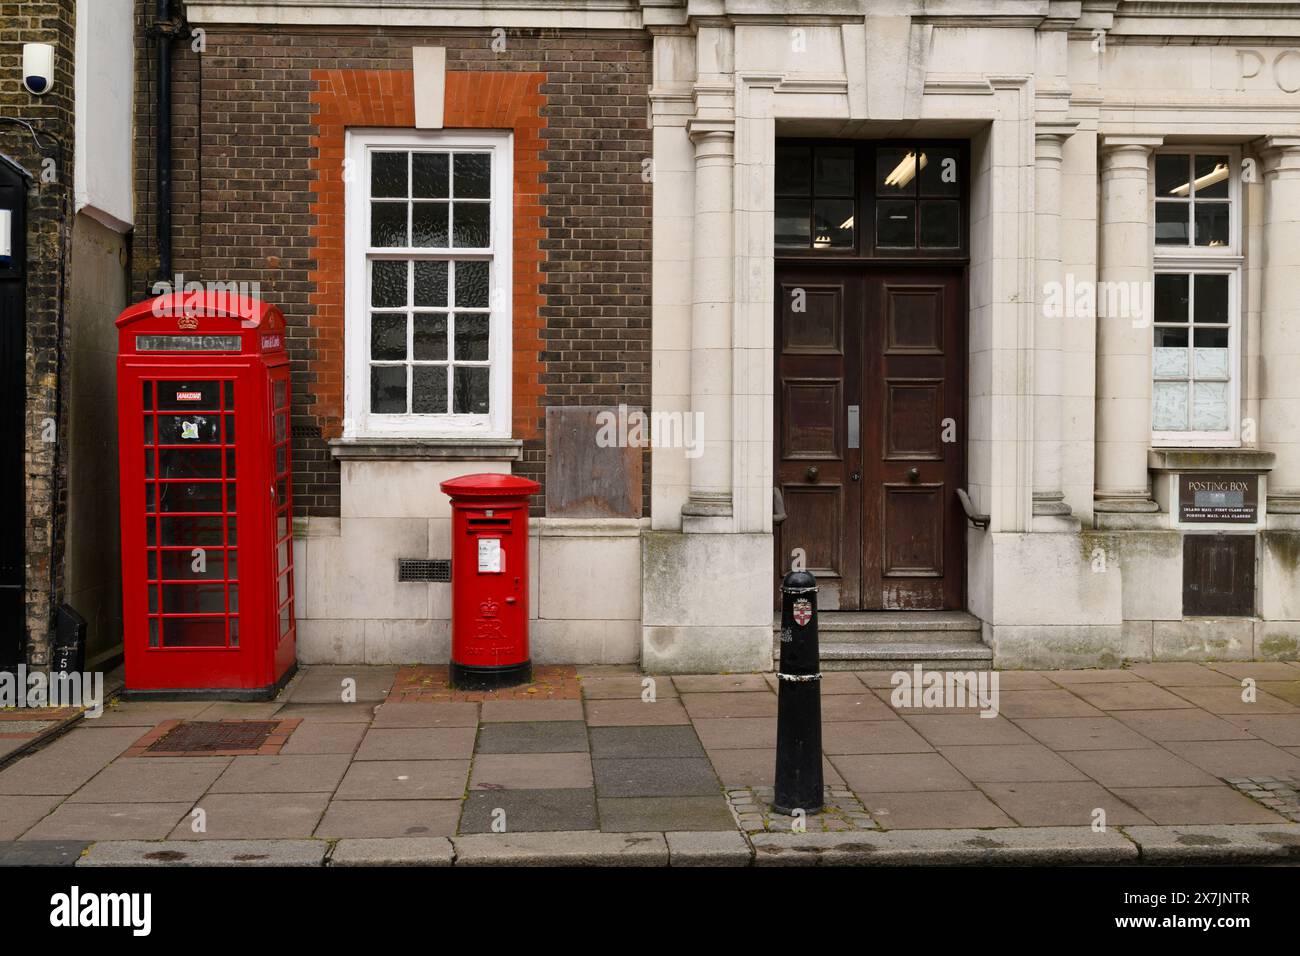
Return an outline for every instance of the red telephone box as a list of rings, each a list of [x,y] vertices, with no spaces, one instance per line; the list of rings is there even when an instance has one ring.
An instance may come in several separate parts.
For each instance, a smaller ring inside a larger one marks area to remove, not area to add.
[[[128,307],[119,317],[118,404],[125,679],[129,694],[255,699],[273,696],[292,674],[296,662],[293,598],[290,420],[290,377],[282,312],[257,300],[215,292],[166,295]]]
[[[528,498],[541,488],[537,481],[506,474],[474,474],[444,481],[439,487],[452,499],[452,640],[450,675],[452,686],[465,689],[486,689],[528,682],[532,677],[529,647]]]

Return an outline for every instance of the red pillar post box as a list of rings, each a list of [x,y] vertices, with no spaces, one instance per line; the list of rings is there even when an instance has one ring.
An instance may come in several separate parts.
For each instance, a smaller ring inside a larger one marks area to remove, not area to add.
[[[131,696],[189,696],[255,700],[272,696],[292,674],[296,662],[293,596],[289,361],[284,347],[284,317],[275,306],[230,293],[184,293],[159,297],[129,307],[119,316],[118,415],[125,681]]]
[[[456,688],[485,689],[527,682],[532,678],[529,645],[528,498],[541,488],[536,481],[505,474],[474,474],[441,482],[440,489],[452,499],[452,640],[450,678]]]

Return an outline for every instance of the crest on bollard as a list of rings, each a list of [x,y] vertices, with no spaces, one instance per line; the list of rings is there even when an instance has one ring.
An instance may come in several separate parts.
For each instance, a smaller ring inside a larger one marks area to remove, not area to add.
[[[810,601],[806,598],[799,598],[794,601],[792,607],[792,615],[795,622],[801,627],[807,626],[812,617],[812,606]]]

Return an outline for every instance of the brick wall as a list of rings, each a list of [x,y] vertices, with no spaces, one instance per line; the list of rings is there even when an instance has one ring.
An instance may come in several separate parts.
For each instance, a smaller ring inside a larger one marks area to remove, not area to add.
[[[491,31],[257,30],[208,28],[203,55],[178,44],[174,55],[174,269],[189,278],[254,281],[285,311],[294,378],[295,499],[299,515],[338,515],[338,472],[326,442],[338,430],[342,340],[331,337],[328,244],[320,246],[321,193],[319,179],[322,82],[336,71],[360,71],[409,83],[412,45],[435,45],[447,48],[448,92],[446,127],[471,120],[456,113],[456,75],[472,73],[536,74],[539,103],[538,226],[527,235],[540,255],[540,280],[532,293],[521,292],[516,261],[515,348],[536,358],[516,355],[514,424],[526,447],[516,472],[544,480],[543,407],[548,404],[650,404],[650,185],[642,180],[642,162],[652,151],[645,106],[650,77],[649,39],[641,35],[574,31],[508,30],[503,51],[493,51]],[[152,68],[154,40],[141,36],[137,90],[137,206],[134,292],[145,295],[157,269],[153,233]],[[642,495],[648,511],[649,454]],[[407,92],[392,86],[393,108]],[[149,19],[141,3],[140,26]]]
[[[63,527],[66,510],[66,450],[60,440],[66,426],[66,394],[59,389],[64,343],[62,333],[66,268],[71,250],[71,194],[73,186],[73,73],[75,0],[25,0],[0,3],[0,115],[23,119],[35,126],[44,148],[39,148],[26,128],[0,121],[0,151],[39,177],[27,198],[27,233],[25,413],[26,579],[25,592],[28,664],[46,664],[52,605],[58,601],[63,589]],[[21,86],[22,43],[43,42],[55,45],[54,89],[37,98]]]

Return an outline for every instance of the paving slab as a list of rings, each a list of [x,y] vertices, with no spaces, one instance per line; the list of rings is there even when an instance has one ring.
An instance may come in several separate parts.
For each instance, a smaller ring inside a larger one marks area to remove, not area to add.
[[[972,783],[938,753],[924,754],[841,755],[830,758],[832,763],[847,785],[855,792],[896,792],[973,789]]]
[[[1114,788],[1115,795],[1135,807],[1155,824],[1179,825],[1184,824],[1240,824],[1284,822],[1284,818],[1228,786],[1194,786],[1127,788]]]
[[[1287,701],[1294,705],[1300,705],[1300,681],[1291,680],[1286,682],[1276,681],[1260,681],[1257,687],[1273,696]]]
[[[389,800],[398,799],[421,800],[461,798],[465,791],[470,765],[468,760],[434,761],[371,761],[352,763],[335,793],[335,800]]]
[[[469,783],[470,790],[590,789],[594,786],[590,757],[585,753],[546,753],[542,754],[480,754],[474,761]]]
[[[211,786],[213,793],[330,793],[337,788],[349,766],[350,758],[349,754],[281,755],[271,756],[242,756],[234,758],[229,767]]]
[[[889,721],[824,722],[821,729],[823,752],[828,755],[850,754],[905,753],[933,752],[934,748],[926,739],[902,720]]]
[[[705,750],[775,748],[777,721],[775,717],[757,718],[735,718],[701,719],[692,722]]]
[[[697,675],[675,675],[671,679],[679,694],[718,693],[756,691],[767,693],[772,689],[763,674],[749,674]]]
[[[777,695],[764,688],[763,692],[723,693],[682,693],[681,700],[691,719],[776,717],[777,711]]]
[[[232,720],[260,720],[272,718],[277,715],[284,705],[284,701],[248,702],[219,701],[210,703],[192,719],[207,721]]]
[[[290,702],[283,705],[276,715],[280,719],[292,718],[309,719],[317,722],[340,723],[368,723],[374,718],[376,707],[375,703],[352,703],[348,704],[336,703],[321,703],[299,704]]]
[[[1070,669],[1037,672],[1043,677],[1057,684],[1064,686],[1125,682],[1138,682],[1142,678],[1131,670],[1119,669]]]
[[[461,802],[459,798],[435,800],[335,800],[330,803],[314,834],[318,838],[328,839],[349,838],[385,838],[450,836],[455,833],[461,810]]]
[[[553,789],[549,790],[526,790],[472,791],[463,803],[459,827],[461,833],[494,833],[494,824],[499,828],[504,824],[505,834],[542,831],[594,830],[598,828],[595,792],[590,789]]]
[[[485,723],[502,722],[565,721],[581,721],[583,717],[582,700],[490,700],[483,702],[480,720]]]
[[[656,677],[638,674],[619,674],[621,675],[585,677],[581,678],[581,688],[584,699],[588,701],[614,699],[641,699],[648,689],[652,689],[657,699],[674,698],[678,696],[670,678],[662,676]]]
[[[332,867],[411,866],[451,867],[454,857],[453,844],[444,837],[423,838],[417,837],[398,838],[349,838],[340,840],[329,855],[328,865]]]
[[[610,834],[587,831],[575,832],[481,834],[455,837],[456,866],[664,866],[669,862],[668,845],[662,833],[638,833]]]
[[[1238,684],[1242,679],[1251,678],[1258,682],[1267,681],[1293,681],[1298,679],[1295,665],[1286,662],[1274,661],[1246,661],[1244,662],[1216,662],[1205,665],[1210,669],[1232,677]]]
[[[1095,809],[1104,810],[1106,826],[1152,823],[1150,819],[1095,782],[1091,781],[1041,782],[997,783],[985,782],[978,785],[991,799],[1019,824],[1025,826],[1074,826],[1093,823]]]
[[[986,717],[975,715],[951,715],[917,714],[902,718],[932,745],[956,745],[995,744],[1002,745],[1029,744],[1035,741],[1024,730],[1002,716]]]
[[[118,759],[68,798],[73,803],[102,803],[193,802],[211,787],[231,763],[232,757],[139,757]]]
[[[89,845],[89,841],[24,841],[22,842],[0,842],[0,867],[19,866],[74,866]]]
[[[1004,691],[999,694],[999,711],[1001,715],[1013,719],[1043,717],[1057,717],[1104,716],[1103,712],[1065,689],[1051,690]]]
[[[1141,749],[1153,747],[1153,741],[1111,716],[1096,717],[1050,718],[1021,718],[1016,721],[1019,727],[1041,743],[1054,750]],[[1203,713],[1193,709],[1189,713]]]
[[[727,787],[768,786],[773,785],[775,770],[775,745],[766,748],[707,750],[708,757],[723,785]],[[843,783],[841,776],[827,758],[823,758],[823,778],[826,785]]]
[[[95,843],[77,862],[77,866],[94,867],[235,867],[242,866],[265,867],[314,867],[323,865],[329,844],[319,840],[214,840],[210,841],[108,841]]]
[[[1133,664],[1129,670],[1137,676],[1154,684],[1167,687],[1230,685],[1240,683],[1218,669],[1194,662],[1153,662]]]
[[[880,793],[863,793],[859,795],[865,808],[883,829],[963,828],[1010,827],[1017,824],[983,793],[977,790],[962,791],[935,791]]]
[[[1179,864],[1240,863],[1300,860],[1300,825],[1287,823],[1271,825],[1209,825],[1124,827],[1123,832],[1138,844],[1143,864]]]
[[[14,840],[45,816],[61,802],[62,797],[58,795],[35,795],[31,796],[0,796],[0,842]]]
[[[152,727],[167,720],[180,719],[191,719],[212,705],[211,701],[152,701],[148,700],[132,701],[113,700],[108,703],[100,717],[92,719],[94,728],[134,726],[139,727]]]
[[[191,804],[187,802],[155,803],[78,804],[65,802],[24,834],[23,840],[46,840],[89,841],[111,839],[164,839],[189,811]]]
[[[1233,741],[1168,742],[1165,747],[1182,758],[1219,778],[1266,776],[1300,779],[1300,759],[1263,740]]]
[[[362,722],[331,722],[312,717],[306,719],[293,731],[280,751],[281,755],[344,754],[354,754],[369,726]]]
[[[589,749],[586,726],[580,721],[536,721],[538,722],[485,724],[480,727],[475,751],[480,754],[571,753],[585,753]]]
[[[195,833],[193,813],[187,813],[166,838],[173,840],[246,839],[250,840],[307,838],[312,836],[329,801],[328,793],[288,793],[226,794],[210,793],[199,800],[196,808],[204,811],[204,830]],[[113,834],[118,837],[134,835],[128,834]]]
[[[1174,692],[1205,710],[1215,714],[1226,715],[1240,714],[1245,715],[1273,714],[1300,715],[1300,711],[1295,704],[1256,689],[1254,700],[1248,701],[1242,699],[1243,690],[1240,686],[1220,687],[1181,686],[1173,688]]]
[[[1266,741],[1285,748],[1300,747],[1300,715],[1227,715],[1223,719],[1238,728]]]
[[[669,865],[673,867],[716,867],[747,866],[752,862],[753,852],[748,842],[737,830],[723,831],[670,831],[664,833],[669,853]]]
[[[895,720],[899,719],[899,714],[891,707],[874,694],[863,692],[859,684],[858,692],[823,696],[821,700],[821,717],[824,722]]]
[[[1019,745],[991,746],[980,745],[939,747],[939,752],[960,772],[974,782],[988,781],[1009,782],[1086,780],[1085,774],[1048,748],[1036,743]]]
[[[354,665],[310,665],[301,669],[299,674],[285,691],[283,697],[287,702],[300,703],[345,703],[345,680],[354,681],[354,702],[380,702],[385,700],[399,670],[394,666]]]
[[[1174,710],[1132,710],[1115,712],[1114,718],[1147,738],[1162,743],[1170,741],[1195,740],[1241,740],[1250,739],[1250,735],[1229,718],[1221,717],[1197,708]],[[1296,726],[1300,729],[1300,717],[1296,717]]]
[[[374,711],[373,728],[419,728],[474,727],[478,722],[479,704],[472,702],[452,702],[395,701],[382,703]]]
[[[705,751],[691,725],[666,725],[662,726],[631,726],[593,727],[589,732],[592,758],[618,757],[704,757]]]
[[[724,797],[720,793],[714,796],[603,798],[597,799],[601,832],[680,831],[723,831],[735,828],[735,823]]]
[[[651,725],[688,724],[690,720],[679,699],[660,696],[650,703],[639,699],[590,699],[585,702],[586,722],[588,726]]]
[[[1093,779],[1110,789],[1121,787],[1213,786],[1219,783],[1217,779],[1189,762],[1163,749],[1144,750],[1101,750],[1064,752],[1061,756]]]
[[[469,759],[474,753],[476,730],[472,727],[422,728],[372,728],[366,733],[353,759],[358,761],[373,760],[412,760]]]
[[[144,734],[137,726],[109,727],[92,727],[84,720],[70,732],[37,751],[24,756],[0,772],[0,795],[67,795],[77,790]]]
[[[755,852],[754,864],[759,866],[782,865],[1060,865],[1136,863],[1137,847],[1116,830],[1099,833],[1088,827],[1025,827],[1019,828],[927,830],[855,831],[847,833],[761,833],[750,836]]]
[[[707,758],[610,758],[592,760],[596,791],[602,797],[658,797],[721,794],[721,786]]]
[[[1078,685],[1069,688],[1075,695],[1103,711],[1171,709],[1179,709],[1191,706],[1186,699],[1152,684],[1144,682],[1106,683]]]

